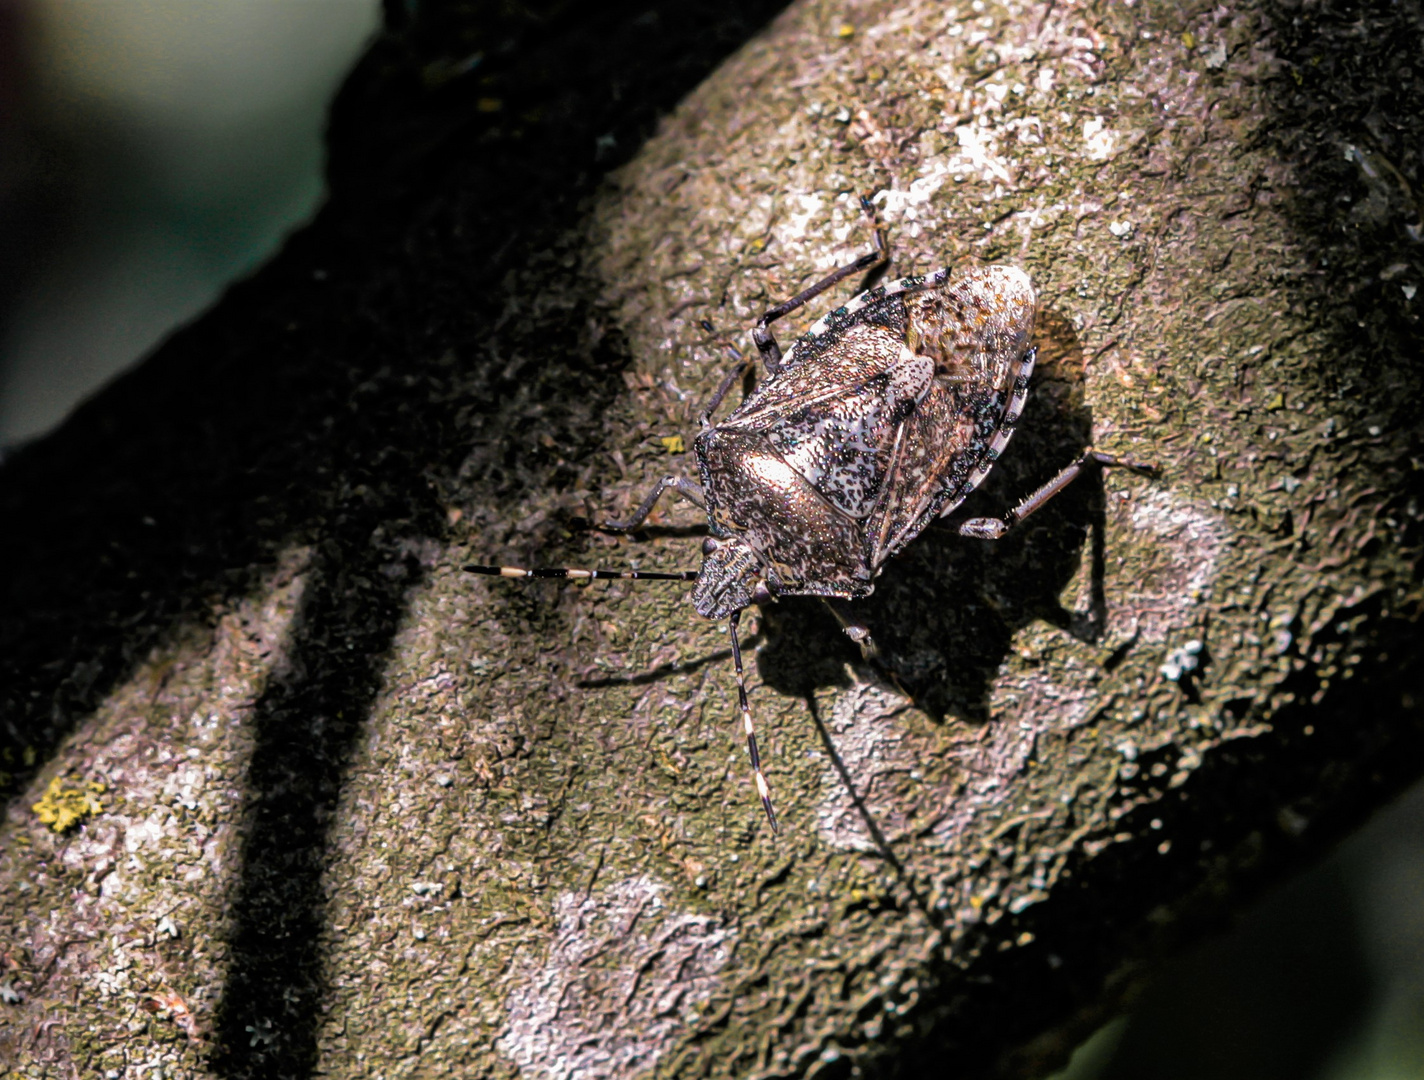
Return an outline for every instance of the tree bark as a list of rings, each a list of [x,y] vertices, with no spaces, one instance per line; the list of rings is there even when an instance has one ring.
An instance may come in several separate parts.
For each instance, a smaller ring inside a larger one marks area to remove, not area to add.
[[[1118,1005],[1146,964],[1327,846],[1421,770],[1419,255],[1423,22],[1418,4],[1082,4],[798,3],[781,14],[751,0],[741,6],[621,5],[586,11],[390,8],[391,25],[344,88],[332,115],[329,206],[270,264],[0,472],[4,522],[3,708],[12,791],[3,837],[3,1059],[21,1075],[302,1076],[975,1076],[1042,1071]],[[868,243],[855,198],[872,192],[893,239],[893,276],[979,261],[1021,264],[1038,287],[1040,370],[1018,434],[971,510],[1000,513],[1090,445],[1160,464],[1160,481],[1116,473],[1072,488],[1009,538],[990,544],[931,529],[888,569],[861,610],[885,650],[885,671],[871,670],[816,603],[769,604],[758,620],[750,694],[784,828],[771,835],[748,783],[724,628],[696,619],[681,585],[526,583],[473,578],[465,562],[694,568],[697,513],[672,504],[631,542],[586,527],[633,504],[664,473],[689,473],[694,417],[728,363],[719,343]],[[67,793],[81,822],[59,835],[31,807]]]

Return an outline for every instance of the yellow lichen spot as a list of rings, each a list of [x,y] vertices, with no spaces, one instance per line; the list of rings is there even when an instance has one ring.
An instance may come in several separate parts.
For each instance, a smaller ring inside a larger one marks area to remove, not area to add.
[[[1283,393],[1278,392],[1268,400],[1265,407],[1269,410],[1274,411],[1285,408],[1285,401]]]
[[[847,39],[853,36],[855,32],[855,27],[851,24],[847,22],[843,22],[836,29],[836,37],[842,39]]]
[[[1191,31],[1186,31],[1181,34],[1181,40],[1183,45],[1190,50],[1195,48],[1197,43],[1195,36]]]
[[[684,453],[686,448],[684,440],[681,435],[661,436],[659,442],[669,454],[679,454]]]
[[[58,834],[64,833],[102,811],[103,807],[97,796],[104,793],[106,786],[98,782],[90,782],[82,786],[64,788],[62,776],[55,776],[50,782],[42,798],[32,805],[32,809],[42,823]]]
[[[478,99],[477,108],[479,112],[486,113],[493,113],[501,111],[503,104],[502,100],[498,98],[488,97]]]
[[[1029,945],[1035,940],[1035,936],[1032,932],[1024,931],[1018,935],[1015,942],[1019,947],[1023,947]]]
[[[666,772],[675,777],[681,777],[683,769],[664,751],[659,747],[657,754],[660,764]]]

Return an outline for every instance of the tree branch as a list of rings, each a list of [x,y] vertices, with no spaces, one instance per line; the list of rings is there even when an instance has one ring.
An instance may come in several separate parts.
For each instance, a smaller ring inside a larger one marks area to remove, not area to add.
[[[1329,844],[1421,771],[1418,281],[1420,112],[1402,88],[1423,36],[1418,5],[1032,4],[980,12],[915,0],[834,10],[798,4],[753,36],[769,5],[492,12],[418,7],[362,61],[332,113],[331,204],[271,264],[4,469],[3,719],[13,788],[3,853],[7,1057],[16,1067],[94,1073],[163,1062],[167,1075],[816,1076],[1033,1073],[1109,1012],[1148,962]],[[692,508],[667,508],[641,541],[588,530],[691,461],[670,454],[727,362],[700,320],[728,335],[865,247],[858,194],[872,191],[893,236],[893,276],[973,260],[1022,264],[1039,289],[1041,369],[1016,438],[971,511],[1000,514],[1090,445],[1161,463],[1162,481],[1118,475],[1075,487],[996,544],[930,531],[888,569],[861,609],[891,674],[866,669],[829,614],[793,600],[763,610],[751,695],[786,828],[770,836],[747,780],[722,629],[697,620],[680,585],[475,580],[464,562],[693,568]],[[58,837],[29,810],[53,780],[103,784],[102,810]]]

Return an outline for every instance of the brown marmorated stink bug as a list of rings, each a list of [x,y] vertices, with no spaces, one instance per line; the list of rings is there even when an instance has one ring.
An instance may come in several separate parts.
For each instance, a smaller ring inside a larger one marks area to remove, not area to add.
[[[948,515],[982,482],[1010,440],[1026,399],[1037,352],[1030,344],[1037,298],[1027,273],[1013,266],[989,265],[954,274],[947,268],[873,287],[819,319],[783,356],[770,325],[849,276],[888,261],[884,232],[875,225],[875,249],[761,315],[752,334],[768,376],[722,421],[711,416],[751,362],[730,346],[736,362],[700,414],[700,432],[694,443],[701,484],[680,476],[663,477],[626,521],[604,523],[603,528],[626,533],[642,525],[662,496],[671,489],[707,511],[709,527],[700,570],[671,573],[468,565],[469,572],[515,578],[694,580],[692,599],[700,616],[728,621],[741,715],[756,787],[774,832],[777,826],[769,788],[762,770],[746,689],[738,632],[741,611],[785,595],[825,598],[848,635],[874,656],[869,631],[855,620],[844,602],[869,595],[883,566],[936,519]],[[961,536],[997,540],[1092,466],[1120,466],[1151,475],[1154,467],[1089,450],[1000,518],[973,518],[957,526]]]

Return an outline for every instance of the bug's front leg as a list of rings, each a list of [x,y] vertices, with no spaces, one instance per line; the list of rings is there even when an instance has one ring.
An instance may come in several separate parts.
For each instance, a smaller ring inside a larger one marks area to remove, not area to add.
[[[1147,476],[1156,476],[1160,471],[1153,465],[1115,457],[1105,453],[1089,450],[1000,518],[983,517],[970,519],[960,524],[958,531],[963,536],[984,539],[999,539],[1062,491],[1091,465],[1102,468],[1119,467]]]
[[[685,477],[668,475],[660,480],[626,521],[605,521],[599,527],[604,530],[623,532],[635,530],[646,520],[663,494],[671,489],[701,508],[706,509],[702,489],[699,485]]]
[[[889,258],[888,242],[885,231],[878,219],[868,197],[860,196],[861,207],[873,224],[874,250],[839,268],[801,292],[764,313],[753,327],[753,339],[769,374],[777,372],[781,366],[781,350],[770,329],[771,323],[795,310],[847,277],[887,262]]]
[[[734,366],[726,374],[712,396],[698,414],[699,429],[710,426],[712,416],[735,383],[741,380],[750,366],[750,360],[731,344],[723,342],[724,347],[734,361]],[[710,321],[702,320],[701,325],[710,334],[716,334],[715,329]]]

